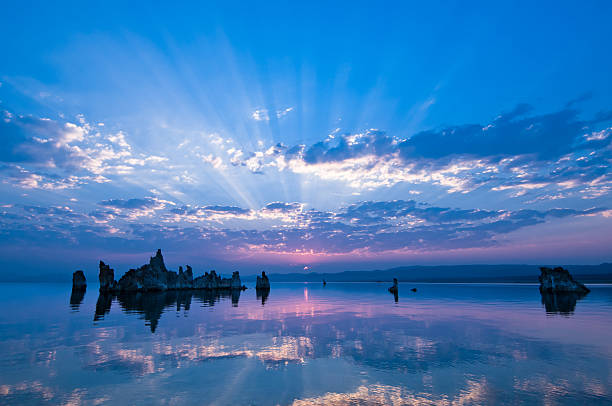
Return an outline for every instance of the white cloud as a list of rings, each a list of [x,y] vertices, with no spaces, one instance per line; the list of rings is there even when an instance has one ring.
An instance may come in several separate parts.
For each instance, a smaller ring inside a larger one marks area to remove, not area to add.
[[[257,121],[270,121],[270,112],[266,109],[258,109],[253,111],[251,115],[252,118]],[[288,108],[277,110],[273,114],[279,119],[285,116],[289,113],[294,110],[294,107],[288,107]]]
[[[292,107],[288,107],[288,108],[280,110],[277,110],[276,113],[277,118],[281,118],[285,116],[290,112],[294,110],[294,108]]]
[[[254,111],[253,111],[251,115],[252,118],[257,121],[269,121],[269,117],[268,110],[266,109],[258,109]]]
[[[223,169],[226,167],[223,163],[223,161],[220,157],[216,156],[214,156],[211,154],[206,155],[198,154],[199,157],[205,162],[211,165],[216,169]]]

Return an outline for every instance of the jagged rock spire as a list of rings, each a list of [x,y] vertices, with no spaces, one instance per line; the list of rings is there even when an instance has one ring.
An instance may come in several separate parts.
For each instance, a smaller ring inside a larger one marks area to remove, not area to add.
[[[158,249],[155,256],[150,258],[150,264],[152,268],[156,271],[160,272],[166,272],[167,270],[165,266],[163,256],[161,250],[162,249]]]

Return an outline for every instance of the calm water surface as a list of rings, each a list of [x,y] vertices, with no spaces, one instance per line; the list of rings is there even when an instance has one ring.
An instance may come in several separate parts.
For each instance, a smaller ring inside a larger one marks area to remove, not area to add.
[[[398,300],[386,291],[387,284],[361,283],[329,284],[325,287],[318,284],[274,284],[268,297],[258,297],[254,289],[224,296],[195,292],[100,296],[93,285],[83,296],[71,294],[70,285],[0,284],[0,405],[25,404],[113,405],[122,404],[212,405],[446,404],[612,404],[612,286],[595,286],[586,298],[541,297],[536,286],[401,284]]]

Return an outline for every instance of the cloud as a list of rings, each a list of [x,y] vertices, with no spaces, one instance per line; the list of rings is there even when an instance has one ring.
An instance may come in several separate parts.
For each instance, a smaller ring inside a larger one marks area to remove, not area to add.
[[[501,114],[487,124],[468,124],[420,132],[407,138],[394,137],[374,128],[361,133],[343,134],[333,133],[323,140],[310,145],[297,145],[290,148],[281,144],[265,150],[248,153],[243,151],[232,156],[233,165],[246,167],[254,173],[263,173],[269,168],[341,183],[358,190],[371,190],[403,183],[423,186],[430,185],[440,187],[451,193],[457,192],[468,193],[481,188],[496,192],[507,192],[514,197],[537,194],[556,196],[571,189],[571,195],[592,198],[607,193],[612,185],[610,166],[612,159],[612,127],[602,127],[603,123],[612,119],[611,113],[600,113],[590,120],[580,118],[579,111],[569,107],[553,113],[534,115],[529,105],[519,105],[511,111]]]
[[[159,211],[175,205],[175,203],[166,200],[162,200],[156,197],[147,197],[143,198],[123,199],[112,199],[103,201],[98,203],[101,206],[110,209],[114,215],[133,219],[141,217],[150,217],[154,215]]]
[[[253,111],[251,115],[252,118],[256,121],[268,121],[270,120],[269,116],[268,111],[267,109],[258,109],[254,111]]]
[[[136,199],[113,199],[100,202],[99,205],[106,207],[121,209],[143,209],[155,207],[159,205],[159,200],[155,198],[146,197],[148,198]]]
[[[268,109],[255,109],[251,114],[251,118],[257,121],[264,121],[268,122],[270,119],[270,113]],[[294,110],[293,106],[282,109],[274,111],[274,115],[277,119],[281,119]]]
[[[268,211],[283,212],[288,212],[299,211],[303,209],[303,204],[295,202],[294,203],[275,202],[266,204],[262,210]]]
[[[293,107],[289,107],[284,109],[278,110],[276,112],[276,117],[280,119],[281,118],[285,116],[289,113],[295,109]]]
[[[136,154],[123,132],[109,133],[100,132],[101,126],[92,126],[81,116],[76,116],[76,123],[58,121],[53,119],[16,115],[4,110],[4,119],[0,121],[0,134],[4,144],[0,152],[0,174],[3,182],[27,189],[42,189],[53,190],[79,187],[91,183],[107,183],[110,175],[125,175],[133,173],[137,167],[145,167],[156,166],[167,161],[167,158],[158,155]]]
[[[111,181],[109,179],[99,175],[91,176],[77,176],[75,175],[61,176],[51,173],[47,173],[43,171],[30,171],[18,165],[4,165],[0,167],[0,178],[2,183],[8,184],[25,189],[56,190],[73,189],[86,184],[95,183],[106,183]]]
[[[78,212],[66,205],[54,207],[11,205],[0,208],[0,224],[4,237],[13,240],[24,239],[36,244],[71,242],[108,245],[118,248],[155,244],[173,249],[194,250],[213,258],[231,253],[240,256],[258,255],[287,256],[303,255],[316,256],[352,255],[356,257],[384,255],[389,252],[400,253],[427,252],[500,246],[500,236],[528,227],[565,218],[608,215],[609,209],[598,207],[588,209],[556,208],[545,210],[495,210],[461,209],[423,205],[411,200],[367,201],[350,205],[335,211],[306,210],[301,203],[271,202],[257,211],[234,206],[182,206],[152,197],[130,199],[112,199],[100,202],[101,209],[86,213]],[[269,222],[262,228],[262,219]]]

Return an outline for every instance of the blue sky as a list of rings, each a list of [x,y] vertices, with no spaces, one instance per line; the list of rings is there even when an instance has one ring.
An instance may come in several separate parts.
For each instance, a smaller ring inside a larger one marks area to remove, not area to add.
[[[165,4],[105,2],[96,4],[27,2],[2,6],[0,29],[3,56],[0,65],[0,134],[4,143],[0,158],[0,264],[38,270],[52,260],[56,268],[94,267],[100,257],[119,266],[139,263],[160,246],[171,264],[188,263],[206,268],[252,272],[265,268],[284,271],[361,269],[413,264],[472,263],[597,263],[612,260],[611,146],[612,102],[610,2],[511,2],[343,3]]]

